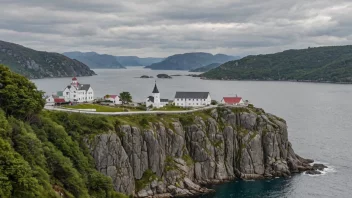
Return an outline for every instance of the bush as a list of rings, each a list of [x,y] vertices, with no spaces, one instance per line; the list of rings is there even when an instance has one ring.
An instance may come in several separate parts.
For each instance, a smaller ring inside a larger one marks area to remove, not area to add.
[[[219,103],[215,100],[212,100],[211,103],[211,105],[217,105]]]

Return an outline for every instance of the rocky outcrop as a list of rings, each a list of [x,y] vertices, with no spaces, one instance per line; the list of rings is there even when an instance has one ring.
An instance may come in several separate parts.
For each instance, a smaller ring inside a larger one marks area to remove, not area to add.
[[[311,160],[304,159],[294,153],[291,143],[288,141],[287,126],[285,121],[260,109],[250,108],[224,108],[219,108],[188,116],[182,116],[182,118],[164,119],[161,115],[158,122],[150,122],[148,127],[139,127],[117,123],[116,130],[95,136],[89,143],[89,147],[96,163],[96,167],[99,171],[112,178],[115,190],[127,194],[132,194],[138,197],[155,197],[159,196],[166,197],[177,195],[186,196],[211,192],[202,185],[207,184],[218,183],[236,179],[260,179],[272,177],[285,176],[312,169]]]

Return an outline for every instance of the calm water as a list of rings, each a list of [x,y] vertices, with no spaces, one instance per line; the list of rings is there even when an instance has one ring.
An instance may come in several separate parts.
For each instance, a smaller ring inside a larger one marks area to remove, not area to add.
[[[179,76],[172,79],[156,79],[162,97],[172,99],[176,91],[210,91],[212,98],[220,100],[222,96],[233,96],[237,94],[253,102],[255,106],[264,108],[268,112],[273,113],[286,119],[289,129],[289,138],[296,153],[304,157],[328,164],[329,168],[323,176],[311,176],[300,174],[288,179],[277,179],[262,181],[236,181],[231,183],[215,186],[217,193],[213,195],[203,196],[208,198],[243,197],[292,197],[296,198],[307,197],[325,197],[344,198],[352,197],[352,89],[352,85],[281,82],[228,81],[208,81],[185,76]],[[184,71],[155,71],[138,68],[130,68],[126,70],[95,70],[98,75],[91,77],[82,77],[77,80],[83,83],[89,83],[93,86],[96,97],[101,97],[107,94],[117,94],[123,91],[129,91],[135,101],[141,101],[152,92],[155,79],[145,79],[135,78],[145,74],[155,76],[160,73],[173,74],[189,74]],[[71,78],[59,78],[55,79],[48,79],[34,80],[38,88],[49,93],[59,90],[63,90],[66,84],[70,83]]]

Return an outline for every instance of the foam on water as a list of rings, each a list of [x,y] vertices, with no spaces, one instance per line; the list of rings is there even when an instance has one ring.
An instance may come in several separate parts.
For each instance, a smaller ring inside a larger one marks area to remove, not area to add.
[[[314,162],[309,165],[320,164],[322,164],[328,167],[326,168],[324,168],[323,171],[319,171],[322,173],[320,174],[315,175],[307,174],[306,173],[305,171],[303,174],[303,175],[307,175],[312,177],[322,176],[327,174],[328,173],[333,173],[337,172],[334,166],[329,165],[329,163],[317,161]]]

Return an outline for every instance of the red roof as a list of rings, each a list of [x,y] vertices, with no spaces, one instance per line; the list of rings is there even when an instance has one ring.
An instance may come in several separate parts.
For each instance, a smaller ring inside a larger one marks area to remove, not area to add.
[[[242,97],[223,97],[224,102],[228,104],[238,104],[242,99]]]
[[[76,81],[77,79],[78,78],[74,77],[73,76],[72,81]]]
[[[109,95],[109,98],[112,98],[114,99],[119,96],[117,95]]]
[[[54,98],[54,102],[57,103],[65,103],[66,102],[65,99],[61,98]]]

